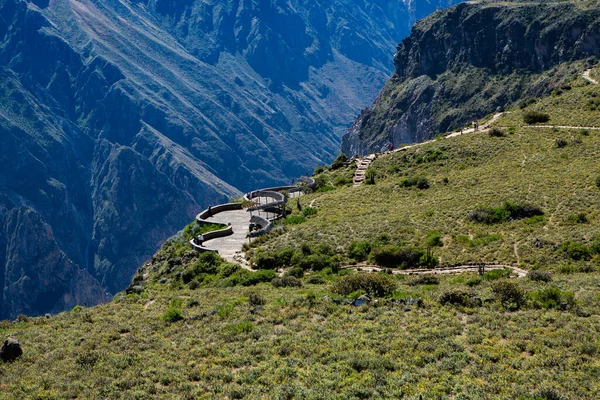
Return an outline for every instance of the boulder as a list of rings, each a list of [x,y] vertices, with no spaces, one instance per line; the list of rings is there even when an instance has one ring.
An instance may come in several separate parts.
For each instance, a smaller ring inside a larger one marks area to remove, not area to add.
[[[9,338],[4,341],[4,343],[0,351],[0,358],[5,362],[9,361],[13,361],[20,357],[23,352],[18,339],[13,338]]]

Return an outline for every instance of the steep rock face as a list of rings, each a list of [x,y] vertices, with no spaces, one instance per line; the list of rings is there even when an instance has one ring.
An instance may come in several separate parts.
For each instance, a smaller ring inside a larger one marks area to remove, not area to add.
[[[511,104],[520,99],[548,94],[573,74],[576,63],[597,56],[600,52],[599,8],[568,3],[557,3],[524,2],[519,4],[475,3],[464,3],[437,13],[416,24],[411,33],[398,47],[394,60],[395,73],[385,86],[372,107],[363,111],[343,139],[343,151],[349,154],[380,151],[392,143],[396,145],[429,139],[439,133],[462,125]]]
[[[140,263],[155,252],[160,244],[192,219],[200,208],[238,196],[240,191],[285,182],[336,156],[339,138],[355,114],[373,98],[392,70],[391,51],[418,17],[456,1],[323,0],[319,1],[215,0],[0,0],[0,163],[0,204],[6,217],[0,242],[0,290],[3,294],[0,317],[13,317],[20,312],[36,314],[72,306],[75,302],[96,303],[104,299],[103,290],[113,293],[124,288]]]

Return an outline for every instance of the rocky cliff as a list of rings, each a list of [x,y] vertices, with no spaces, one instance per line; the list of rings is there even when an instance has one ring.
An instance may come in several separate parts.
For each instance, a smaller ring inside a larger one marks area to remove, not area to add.
[[[18,313],[37,314],[102,301],[106,291],[114,293],[125,288],[137,267],[157,250],[161,243],[190,221],[200,208],[235,197],[243,190],[285,182],[336,156],[341,134],[359,110],[372,100],[392,69],[391,56],[395,43],[407,34],[414,20],[454,1],[323,0],[319,1],[209,0],[0,0],[0,267],[0,317],[13,317]]]
[[[362,111],[352,127],[343,138],[343,151],[348,154],[367,153],[384,149],[391,143],[395,145],[429,139],[437,134],[463,125],[525,98],[545,95],[564,84],[567,76],[572,76],[573,69],[582,68],[577,62],[592,62],[600,53],[600,8],[585,2],[521,2],[478,2],[462,3],[444,11],[440,11],[416,24],[411,33],[398,47],[394,60],[395,74],[386,84],[373,106]]]

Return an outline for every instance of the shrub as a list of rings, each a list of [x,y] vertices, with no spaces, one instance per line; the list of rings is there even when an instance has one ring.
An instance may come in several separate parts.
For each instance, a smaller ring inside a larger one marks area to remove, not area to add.
[[[341,168],[348,159],[348,158],[344,153],[340,153],[331,165],[331,169],[334,170]]]
[[[238,285],[247,286],[252,286],[256,285],[260,283],[269,282],[278,275],[272,270],[261,270],[256,272],[252,272],[242,269],[230,276],[227,281],[230,285],[234,286]]]
[[[302,211],[303,216],[307,218],[311,216],[313,216],[317,214],[317,209],[312,207],[305,207]]]
[[[443,244],[442,237],[443,237],[441,233],[436,231],[431,231],[427,236],[425,241],[427,245],[427,246],[434,247],[443,247],[444,243]]]
[[[478,285],[481,284],[482,280],[480,277],[474,277],[476,278],[472,278],[466,281],[466,285],[470,287],[473,287]]]
[[[532,301],[532,305],[536,308],[550,309],[562,307],[567,307],[573,304],[574,300],[574,292],[562,292],[559,288],[553,287],[549,287],[529,294],[529,296]]]
[[[537,111],[531,110],[530,110],[523,113],[523,121],[529,125],[537,123],[544,123],[549,121],[550,117],[548,114]]]
[[[490,137],[502,137],[506,136],[505,132],[501,129],[497,127],[492,127],[489,131],[488,133]]]
[[[364,290],[368,295],[381,297],[392,294],[396,288],[396,283],[393,277],[383,274],[358,274],[356,275],[348,275],[343,277],[333,285],[332,290],[334,292],[342,295],[346,295],[359,290]]]
[[[422,177],[410,177],[402,180],[400,184],[403,187],[416,187],[423,190],[423,189],[427,189],[430,187],[429,182],[426,178]]]
[[[293,276],[286,276],[279,278],[275,278],[271,280],[271,284],[275,287],[300,287],[302,286],[302,282],[297,278]]]
[[[500,281],[493,284],[492,286],[492,290],[495,295],[505,309],[510,310],[517,310],[523,306],[525,302],[525,292],[516,284],[512,282],[506,281]]]
[[[374,169],[369,167],[365,173],[365,176],[364,183],[368,185],[374,185],[375,183],[375,178],[376,174]]]
[[[449,290],[442,293],[439,299],[439,303],[442,305],[450,304],[453,305],[463,306],[467,307],[472,305],[471,296],[466,292],[462,290]]]
[[[586,261],[590,259],[592,254],[590,248],[580,243],[571,241],[567,241],[562,243],[558,250],[563,253],[566,257],[577,261],[584,260]]]
[[[366,260],[369,256],[373,248],[373,243],[366,241],[356,241],[350,243],[347,247],[347,253],[348,257],[353,259],[357,261],[362,261]]]
[[[427,189],[431,186],[426,178],[418,178],[417,181],[416,186],[417,188],[422,190]]]
[[[325,282],[325,278],[324,280],[323,276],[316,274],[311,274],[306,281],[306,283],[311,284],[324,284]]]
[[[563,148],[567,146],[568,145],[568,141],[565,139],[561,138],[557,138],[555,141],[555,146],[558,148]]]
[[[417,277],[408,282],[408,285],[412,286],[423,285],[435,285],[439,284],[439,280],[436,276],[430,275],[421,275]]]
[[[273,254],[260,251],[261,252],[257,252],[254,263],[256,268],[262,270],[272,270],[276,269],[280,266],[278,258]]]
[[[428,248],[424,254],[420,257],[419,262],[419,266],[425,267],[428,268],[433,268],[439,264],[439,259],[433,255],[433,254],[429,248]]]
[[[315,168],[313,175],[318,175],[323,173],[325,169],[323,166],[319,166]]]
[[[395,268],[398,267],[405,269],[406,268],[413,268],[420,265],[421,258],[425,255],[424,251],[415,247],[407,246],[402,247],[394,245],[387,245],[385,246],[378,247],[373,250],[373,256],[376,263],[383,267]]]
[[[239,265],[231,263],[222,263],[217,270],[217,271],[220,277],[224,278],[228,278],[229,277],[241,269]]]
[[[579,214],[574,214],[569,216],[566,220],[567,224],[581,224],[588,223],[589,221],[585,213],[577,213]]]
[[[292,276],[296,278],[302,278],[304,275],[304,271],[302,268],[298,267],[295,267],[289,270],[284,273],[284,276]]]
[[[198,281],[194,280],[193,280],[187,284],[190,290],[195,290],[199,288],[200,287],[200,283]]]
[[[475,222],[487,224],[492,224],[521,219],[544,215],[544,212],[539,207],[526,203],[521,204],[510,202],[504,202],[502,207],[492,207],[480,206],[470,214],[470,219]]]
[[[308,270],[319,271],[328,268],[335,270],[339,269],[339,262],[332,257],[324,254],[312,254],[306,257],[305,257],[299,262],[298,266],[304,270]]]
[[[502,268],[504,269],[496,269],[488,271],[483,274],[483,279],[490,280],[497,280],[497,279],[510,277],[512,273],[511,269],[507,268]]]
[[[248,302],[250,306],[261,306],[265,304],[266,304],[266,300],[256,292],[252,292],[248,294]]]
[[[527,277],[528,278],[533,281],[544,282],[551,282],[552,280],[552,275],[548,272],[535,270],[533,271],[528,272]]]
[[[162,320],[169,323],[173,323],[179,321],[183,319],[183,315],[181,307],[182,307],[182,300],[178,298],[174,298],[171,302],[166,312],[161,317]]]

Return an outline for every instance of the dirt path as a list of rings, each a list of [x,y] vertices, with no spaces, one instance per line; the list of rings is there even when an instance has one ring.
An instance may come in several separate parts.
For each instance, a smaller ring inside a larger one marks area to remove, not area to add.
[[[457,266],[431,269],[421,269],[399,270],[392,270],[392,274],[405,275],[428,275],[447,274],[470,273],[475,273],[479,272],[479,266],[473,265],[461,265]],[[494,264],[496,265],[485,265],[484,271],[488,271],[507,268],[512,270],[518,278],[522,278],[527,275],[527,271],[510,265]],[[369,265],[363,265],[360,264],[356,265],[342,267],[342,269],[352,269],[369,272],[379,272],[386,269],[377,266]]]
[[[591,73],[591,69],[589,69],[585,71],[584,72],[582,75],[583,78],[589,82],[595,85],[597,85],[600,83],[591,77],[590,74]]]

